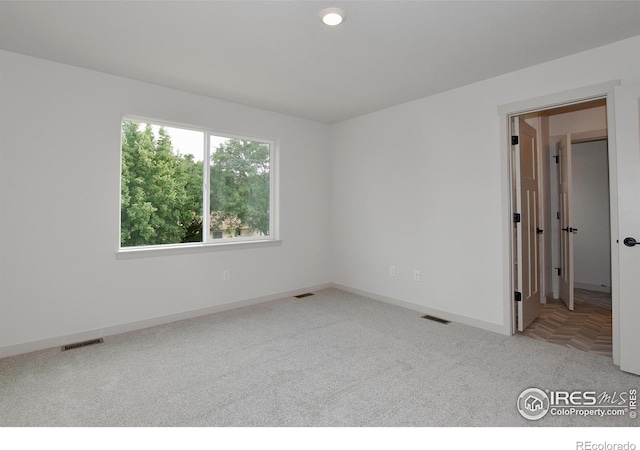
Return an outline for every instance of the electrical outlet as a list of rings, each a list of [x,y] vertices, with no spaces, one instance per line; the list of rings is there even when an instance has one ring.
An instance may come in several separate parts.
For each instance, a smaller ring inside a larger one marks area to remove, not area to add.
[[[223,280],[225,281],[229,281],[230,279],[230,271],[228,270],[224,270],[223,273]]]
[[[395,277],[396,275],[396,270],[395,266],[390,266],[389,271],[389,273],[391,277]]]
[[[416,270],[414,270],[413,275],[413,279],[415,282],[419,282],[420,280],[420,271]]]

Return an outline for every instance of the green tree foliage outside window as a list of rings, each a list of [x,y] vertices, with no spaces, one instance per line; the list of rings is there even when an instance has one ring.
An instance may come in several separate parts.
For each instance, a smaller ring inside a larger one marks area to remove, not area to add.
[[[122,125],[121,234],[121,247],[172,244],[203,241],[203,162],[194,160],[193,154],[181,155],[174,150],[170,137],[165,128],[160,127],[155,136],[151,125],[142,126],[136,121],[124,121]],[[229,238],[237,236],[267,236],[269,232],[269,197],[270,178],[269,162],[270,148],[268,144],[246,140],[228,139],[212,150],[210,169],[210,228],[208,236],[212,238]]]
[[[213,153],[211,157],[210,182],[211,190],[210,195],[211,227],[214,237],[226,234],[230,236],[237,235],[243,232],[253,235],[257,234],[265,236],[269,234],[269,193],[270,185],[269,156],[270,150],[267,144],[251,141],[232,139],[220,145]]]

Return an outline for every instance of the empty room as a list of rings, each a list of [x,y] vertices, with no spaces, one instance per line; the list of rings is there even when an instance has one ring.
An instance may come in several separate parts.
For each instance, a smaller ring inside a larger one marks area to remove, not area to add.
[[[0,15],[0,427],[605,427],[638,428],[636,394],[640,381],[640,1],[503,2],[297,1],[102,2],[2,1]],[[594,222],[603,229],[597,256],[583,256]],[[584,313],[583,299],[597,298],[605,312]],[[589,150],[599,159],[597,181],[584,160]],[[585,260],[601,268],[594,281],[583,278]]]

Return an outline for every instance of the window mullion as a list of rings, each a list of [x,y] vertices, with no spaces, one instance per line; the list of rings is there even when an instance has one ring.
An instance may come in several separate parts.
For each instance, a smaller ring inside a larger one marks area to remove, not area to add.
[[[204,132],[204,147],[203,170],[203,219],[202,224],[203,228],[202,233],[203,233],[202,242],[206,243],[210,241],[210,159],[210,136],[209,132]]]

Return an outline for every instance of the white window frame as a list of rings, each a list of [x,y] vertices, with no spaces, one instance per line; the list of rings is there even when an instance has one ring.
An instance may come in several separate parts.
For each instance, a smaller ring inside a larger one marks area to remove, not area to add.
[[[121,117],[120,128],[122,132],[122,122],[129,121],[166,127],[176,128],[203,133],[203,192],[203,219],[202,242],[196,242],[139,246],[131,247],[121,247],[121,234],[122,176],[122,134],[120,135],[120,175],[118,201],[118,239],[116,255],[117,259],[126,259],[143,257],[240,249],[256,248],[270,246],[276,246],[281,244],[279,233],[279,208],[278,202],[279,176],[278,163],[279,141],[274,139],[268,139],[221,131],[190,125],[130,115]],[[210,136],[232,139],[246,140],[269,145],[269,236],[254,236],[223,238],[213,239],[209,237],[210,217],[210,167],[211,155]]]

